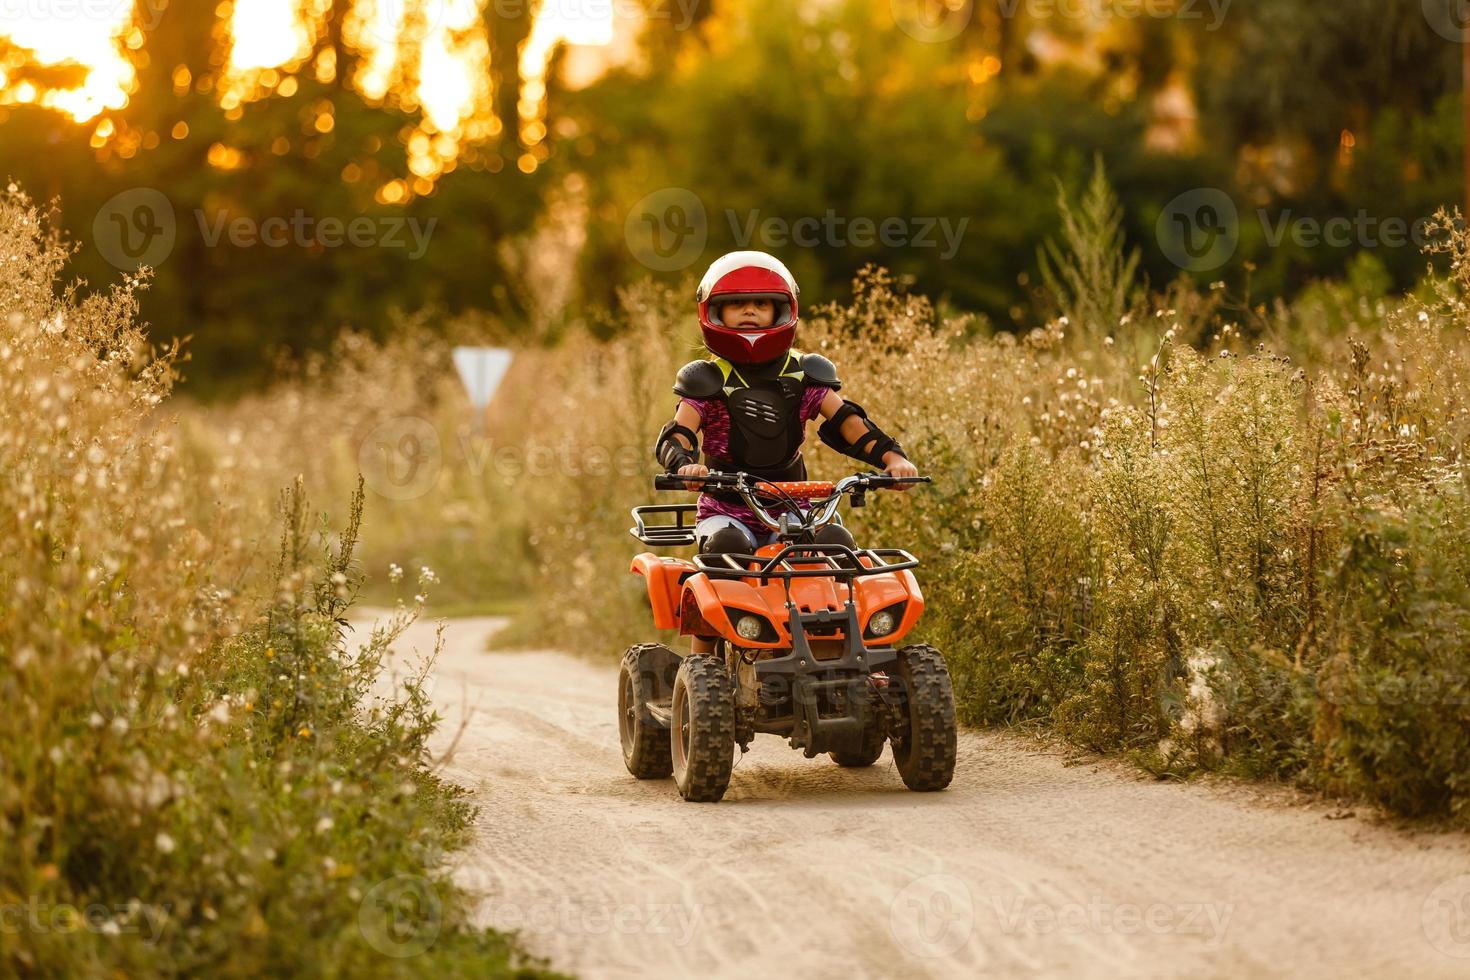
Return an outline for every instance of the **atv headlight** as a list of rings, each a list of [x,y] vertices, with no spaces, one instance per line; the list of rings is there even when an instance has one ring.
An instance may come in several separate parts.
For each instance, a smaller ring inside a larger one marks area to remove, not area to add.
[[[866,634],[871,637],[881,637],[886,636],[894,632],[899,624],[903,610],[903,606],[899,605],[878,611],[869,619]]]
[[[735,630],[738,636],[749,641],[756,641],[760,640],[764,631],[765,623],[760,617],[753,615],[743,615],[735,622]]]

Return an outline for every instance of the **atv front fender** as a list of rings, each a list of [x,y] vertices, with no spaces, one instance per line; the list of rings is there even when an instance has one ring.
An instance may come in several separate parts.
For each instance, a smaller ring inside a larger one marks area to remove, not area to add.
[[[692,564],[681,559],[664,557],[646,552],[635,556],[629,571],[644,577],[656,629],[679,629],[678,604],[681,574],[692,569]]]

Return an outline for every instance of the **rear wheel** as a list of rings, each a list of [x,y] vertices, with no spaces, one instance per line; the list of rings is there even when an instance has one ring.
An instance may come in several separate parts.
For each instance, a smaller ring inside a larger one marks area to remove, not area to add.
[[[913,645],[900,650],[898,671],[903,722],[892,735],[893,755],[901,777],[908,788],[917,791],[935,791],[944,789],[952,780],[957,754],[956,716],[951,681],[942,656],[935,648],[925,645]]]
[[[668,658],[676,657],[673,651],[659,644],[642,644],[630,648],[624,655],[619,673],[619,695],[618,702],[620,738],[625,764],[631,774],[640,779],[659,779],[668,777],[672,772],[671,749],[668,730],[655,722],[645,707],[647,702],[657,697],[659,671]]]
[[[690,802],[717,802],[723,797],[731,778],[736,730],[734,686],[723,661],[712,654],[695,654],[684,659],[674,680],[671,729],[669,733],[674,777],[681,796]]]
[[[856,750],[829,752],[832,760],[841,767],[858,768],[870,767],[878,761],[882,754],[885,739],[881,727],[873,722],[865,730],[861,746]]]

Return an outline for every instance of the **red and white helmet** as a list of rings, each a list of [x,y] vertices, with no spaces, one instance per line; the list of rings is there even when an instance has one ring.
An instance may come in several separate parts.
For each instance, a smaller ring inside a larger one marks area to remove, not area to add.
[[[752,364],[770,361],[785,354],[792,346],[798,319],[798,286],[788,268],[775,257],[761,251],[737,251],[725,255],[713,263],[700,283],[697,294],[700,324],[705,344],[713,353],[734,363]],[[720,319],[720,304],[741,298],[770,299],[775,303],[775,315],[771,326],[757,330],[738,330],[725,326]]]

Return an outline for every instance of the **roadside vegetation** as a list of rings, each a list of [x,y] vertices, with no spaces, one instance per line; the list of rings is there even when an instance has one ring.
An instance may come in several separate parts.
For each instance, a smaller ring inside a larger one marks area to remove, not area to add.
[[[151,349],[136,318],[137,279],[83,301],[59,285],[70,249],[51,235],[30,202],[14,189],[0,199],[0,386],[6,406],[0,429],[0,509],[7,526],[0,562],[0,835],[0,973],[16,976],[503,976],[534,971],[508,937],[469,926],[467,897],[449,881],[443,860],[467,829],[472,807],[462,790],[438,778],[426,742],[437,722],[423,687],[424,662],[395,685],[383,670],[389,647],[416,615],[415,604],[402,605],[368,635],[350,630],[346,616],[364,581],[359,554],[363,496],[351,479],[320,485],[338,511],[332,520],[310,508],[301,480],[272,485],[239,480],[227,438],[208,447],[182,438],[169,401],[179,352]]]

